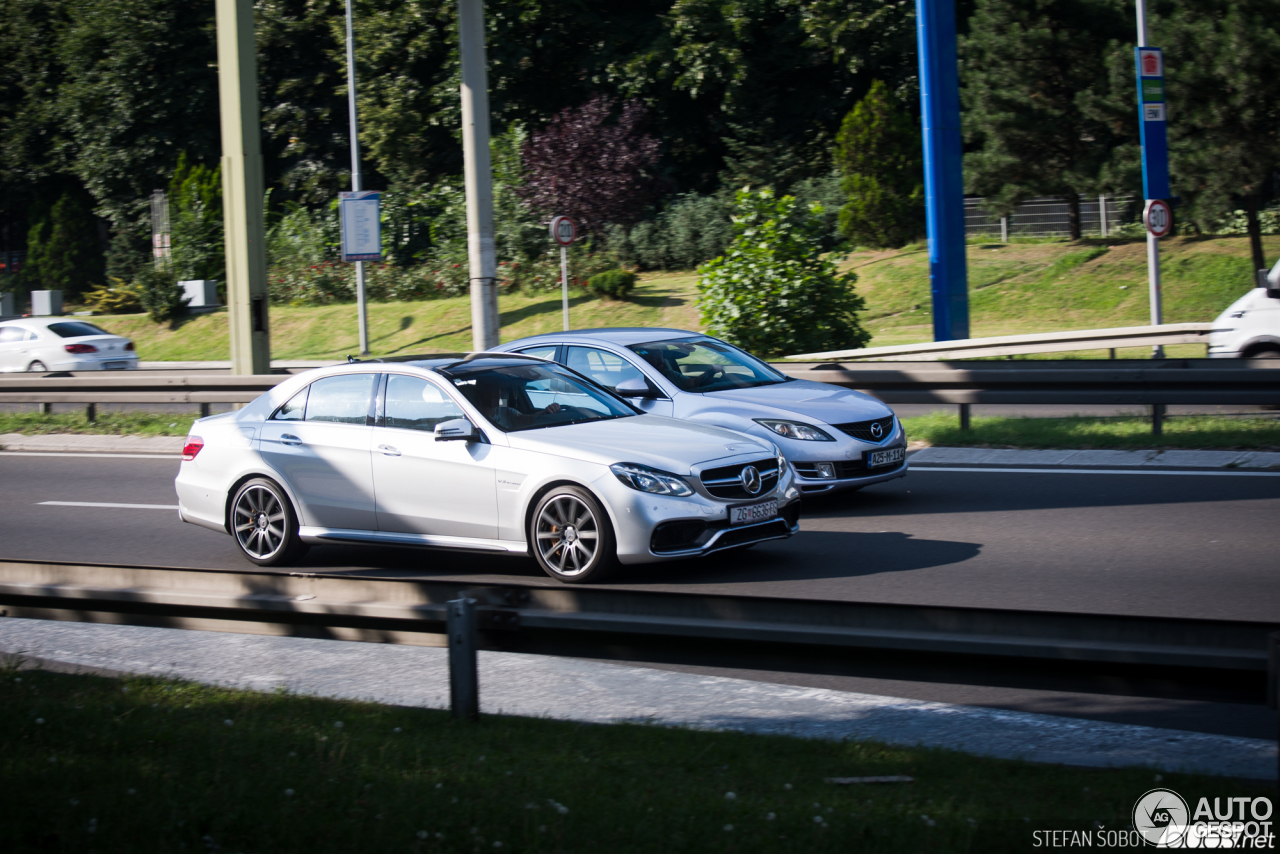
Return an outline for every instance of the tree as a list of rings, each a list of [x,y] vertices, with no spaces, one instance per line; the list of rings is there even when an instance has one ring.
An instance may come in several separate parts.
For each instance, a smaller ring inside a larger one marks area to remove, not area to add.
[[[843,176],[842,185],[847,201],[840,213],[840,228],[854,243],[877,248],[899,248],[925,233],[922,145],[920,130],[907,113],[900,109],[885,83],[876,80],[867,96],[846,116],[837,138],[836,163]]]
[[[1280,55],[1280,9],[1274,0],[1179,0],[1169,16],[1156,21],[1157,44],[1165,45],[1172,175],[1175,193],[1187,200],[1190,214],[1206,228],[1238,208],[1244,209],[1255,270],[1267,267],[1258,215],[1261,208],[1275,197],[1280,166],[1280,76],[1274,66]]]
[[[625,102],[612,122],[616,101],[597,95],[578,108],[562,110],[543,130],[533,133],[524,148],[525,183],[520,192],[528,206],[546,215],[571,215],[589,230],[603,231],[605,224],[633,222],[648,206],[655,192],[650,171],[658,160],[660,142],[643,131],[647,110],[636,100]]]
[[[202,164],[189,162],[184,153],[179,156],[178,164],[168,189],[173,269],[178,280],[224,279],[225,257],[220,166],[210,168]]]
[[[1096,89],[1106,86],[1105,49],[1108,39],[1123,39],[1133,24],[1108,0],[978,0],[968,36],[960,41],[962,100],[967,109],[963,126],[968,143],[977,149],[964,160],[968,190],[987,197],[993,210],[1006,214],[1024,199],[1039,195],[1061,195],[1068,201],[1071,239],[1081,238],[1080,195],[1095,192],[1114,145],[1124,140],[1114,128],[1083,108]]]
[[[37,211],[27,238],[27,258],[20,275],[26,290],[62,290],[67,297],[78,295],[103,281],[103,261],[97,220],[91,210],[91,202],[83,188],[67,188],[47,212]]]
[[[771,358],[790,354],[865,346],[871,336],[861,326],[857,314],[865,308],[865,301],[853,291],[857,276],[851,272],[837,275],[835,262],[821,253],[823,225],[820,204],[803,210],[792,196],[777,198],[771,190],[741,190],[736,196],[735,237],[724,255],[699,266],[702,320],[707,331],[760,356]]]

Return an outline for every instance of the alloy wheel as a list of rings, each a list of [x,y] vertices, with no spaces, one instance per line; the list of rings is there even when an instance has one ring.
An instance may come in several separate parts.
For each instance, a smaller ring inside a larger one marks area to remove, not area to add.
[[[259,560],[267,560],[279,552],[285,543],[287,522],[285,509],[279,497],[270,489],[263,485],[255,484],[243,490],[237,498],[233,511],[233,522],[234,532],[241,547],[249,555]]]
[[[571,495],[560,495],[545,504],[538,515],[535,528],[536,546],[544,563],[559,575],[567,577],[577,576],[592,567],[600,547],[600,535],[599,524],[592,509],[578,497]]]

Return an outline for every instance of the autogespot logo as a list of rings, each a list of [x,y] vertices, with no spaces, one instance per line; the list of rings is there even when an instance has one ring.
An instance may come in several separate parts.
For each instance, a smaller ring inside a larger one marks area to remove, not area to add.
[[[1188,824],[1189,814],[1186,802],[1176,793],[1168,789],[1158,788],[1146,792],[1135,804],[1132,817],[1133,825],[1147,843],[1159,847],[1182,847]]]

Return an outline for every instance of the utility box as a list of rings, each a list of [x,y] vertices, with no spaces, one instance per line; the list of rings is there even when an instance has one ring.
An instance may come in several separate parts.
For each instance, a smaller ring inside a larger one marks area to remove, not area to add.
[[[59,316],[63,314],[62,290],[38,290],[31,293],[32,316]]]
[[[6,317],[16,315],[14,294],[10,293],[0,293],[0,317]]]
[[[183,287],[184,293],[188,301],[187,305],[188,309],[214,308],[219,306],[217,288],[218,282],[214,280],[186,280],[178,283]]]

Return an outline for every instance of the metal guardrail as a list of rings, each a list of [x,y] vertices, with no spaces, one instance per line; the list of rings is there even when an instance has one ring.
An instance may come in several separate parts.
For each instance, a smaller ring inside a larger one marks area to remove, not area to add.
[[[1047,689],[1224,699],[1261,704],[1276,692],[1276,656],[1269,648],[1277,623],[789,599],[765,597],[515,585],[472,588],[458,581],[383,579],[320,573],[280,573],[0,560],[0,611],[9,616],[437,646],[447,645],[448,602],[474,598],[480,647],[540,654],[788,671],[835,673],[969,684],[1036,685]]]
[[[1208,337],[1214,326],[1210,322],[1127,327],[954,340],[794,355],[786,358],[793,360],[900,361],[993,357],[1106,349],[1113,351],[1119,348],[1184,344],[1208,344]]]
[[[830,362],[822,363],[780,363],[775,366],[792,377],[814,380],[865,391],[888,403],[1027,404],[1175,404],[1198,405],[1233,404],[1280,404],[1280,362],[1261,360],[1168,359],[1164,360],[1128,360],[1004,362],[934,362],[875,364]]]

